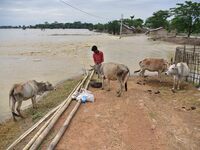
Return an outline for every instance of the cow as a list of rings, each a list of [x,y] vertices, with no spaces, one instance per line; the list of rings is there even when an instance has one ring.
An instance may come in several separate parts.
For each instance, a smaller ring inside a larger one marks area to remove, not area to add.
[[[180,83],[183,78],[189,76],[190,69],[189,68],[187,64],[183,62],[180,62],[176,64],[172,64],[168,69],[165,74],[168,75],[172,75],[174,78],[173,86],[172,90],[175,90],[177,87],[177,90],[180,90]]]
[[[139,62],[140,69],[136,71],[133,72],[135,73],[140,72],[140,76],[144,77],[144,74],[146,70],[150,71],[152,72],[157,71],[158,73],[159,78],[161,79],[161,73],[166,71],[169,65],[169,64],[165,59],[153,58],[147,58],[143,59],[143,60]]]
[[[38,82],[34,80],[31,80],[24,83],[22,83],[14,84],[9,93],[9,105],[11,108],[13,119],[15,122],[16,120],[15,116],[18,117],[24,118],[21,113],[20,111],[20,107],[21,107],[23,101],[30,99],[32,100],[32,104],[34,109],[36,106],[36,96],[39,95],[43,94],[44,92],[54,90],[54,88],[51,83],[47,82]],[[15,104],[17,103],[16,111],[18,112],[18,115],[15,111]]]
[[[130,72],[128,67],[122,64],[120,64],[109,62],[110,63],[97,64],[91,67],[95,70],[96,73],[97,71],[98,76],[100,76],[102,80],[102,89],[104,89],[104,80],[107,79],[108,83],[108,89],[106,90],[110,91],[110,80],[117,80],[119,82],[120,86],[119,90],[117,90],[117,96],[120,97],[123,90],[123,87],[125,87],[125,91],[127,91],[127,82],[130,75]]]

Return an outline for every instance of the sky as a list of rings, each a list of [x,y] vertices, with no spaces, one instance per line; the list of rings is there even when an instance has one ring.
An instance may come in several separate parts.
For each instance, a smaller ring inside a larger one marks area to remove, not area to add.
[[[64,23],[78,21],[92,23],[105,23],[116,19],[120,19],[122,13],[125,18],[130,18],[133,14],[137,18],[141,18],[144,20],[149,17],[155,12],[159,10],[168,10],[168,9],[176,6],[176,3],[184,3],[185,0],[62,0],[67,3],[79,9],[92,15],[87,14],[77,10],[67,5],[60,0],[0,0],[0,25],[34,25],[39,23],[43,23],[46,21],[50,23],[55,21]],[[194,1],[200,2],[200,0],[196,0]]]

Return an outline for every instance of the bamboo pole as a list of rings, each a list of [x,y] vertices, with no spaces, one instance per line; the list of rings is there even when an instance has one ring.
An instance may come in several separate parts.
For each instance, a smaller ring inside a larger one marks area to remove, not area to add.
[[[30,148],[30,147],[34,142],[37,138],[48,125],[52,119],[53,119],[56,114],[64,105],[68,99],[68,98],[66,100],[62,102],[59,106],[60,106],[54,114],[53,117],[52,115],[50,119],[49,117],[49,119],[40,129],[35,135],[23,149],[24,150],[26,150]],[[77,85],[72,91],[69,95],[68,97],[71,97],[71,96],[76,90],[78,88],[82,81],[80,81]]]
[[[81,100],[79,100],[73,109],[70,113],[69,115],[60,129],[50,144],[48,148],[48,150],[53,150],[61,138],[65,132],[69,125],[71,120],[77,111],[81,103]],[[86,86],[85,84],[85,89],[87,89],[90,81],[94,73],[94,71],[93,71],[90,76],[88,80],[87,81]]]
[[[53,117],[47,125],[43,131],[42,129],[42,133],[37,135],[36,138],[36,139],[33,143],[33,144],[31,143],[26,146],[27,147],[29,148],[29,146],[31,150],[33,150],[37,149],[47,135],[54,125],[61,115],[66,109],[69,105],[71,101],[72,100],[71,95],[67,98],[65,105],[61,108],[58,110],[57,111]],[[84,83],[85,81],[88,77],[88,74],[82,81],[81,83],[75,91],[78,91]]]
[[[69,96],[70,98],[71,96],[82,83],[82,81],[80,81],[77,85],[72,91],[69,95],[68,97],[62,104],[55,113],[43,126],[42,128],[41,126],[41,128],[29,142],[24,148],[24,150],[27,150],[29,147],[30,149],[30,147],[34,142],[37,138],[47,126],[53,118],[61,108],[62,107],[65,105],[68,100]]]
[[[10,145],[7,149],[8,150],[12,149],[12,148],[18,144],[20,142],[28,135],[36,128],[45,120],[59,108],[61,104],[60,105],[53,109],[47,114],[42,118],[35,124],[23,134]]]
[[[36,123],[30,128],[26,131],[17,139],[6,149],[9,150],[13,148],[19,143],[27,136],[34,130],[42,123],[51,115],[57,110],[64,105],[65,101],[63,101],[63,102],[54,108],[50,111],[44,116]],[[81,82],[81,81],[77,84],[79,85]],[[75,90],[73,89],[71,93]],[[75,87],[75,88],[76,89],[78,86]]]

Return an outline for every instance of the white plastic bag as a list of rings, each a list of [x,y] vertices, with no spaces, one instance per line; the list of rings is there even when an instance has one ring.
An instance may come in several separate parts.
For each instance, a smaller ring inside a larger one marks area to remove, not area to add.
[[[80,94],[76,97],[76,100],[82,100],[82,102],[88,101],[89,102],[94,102],[94,96],[91,91],[89,91],[85,89],[81,89],[81,90]]]

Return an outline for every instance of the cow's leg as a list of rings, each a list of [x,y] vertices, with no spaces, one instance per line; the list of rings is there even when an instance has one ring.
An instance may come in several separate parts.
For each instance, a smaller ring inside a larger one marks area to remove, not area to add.
[[[144,77],[145,70],[141,69],[140,74],[140,76]]]
[[[104,77],[102,77],[102,88],[100,89],[104,90],[104,85],[105,87],[104,83],[105,85],[104,81]]]
[[[20,111],[21,106],[22,104],[22,100],[20,100],[19,102],[18,100],[16,111],[17,109],[17,111],[21,118],[24,118]]]
[[[161,79],[161,71],[158,71],[158,73],[159,81],[162,82]]]
[[[110,81],[111,80],[107,79],[107,91],[110,91]]]
[[[172,90],[175,90],[176,84],[176,76],[174,76],[173,86]]]
[[[33,108],[37,108],[36,103],[36,96],[32,97],[34,98],[31,98]]]
[[[118,81],[120,85],[119,89],[117,91],[117,97],[120,97],[123,89],[123,84],[121,79],[119,78],[118,77]]]
[[[13,99],[11,99],[12,106],[11,111],[12,109],[12,116],[14,121],[17,121],[15,117],[16,116],[17,116],[19,115],[15,113],[15,107],[16,101]]]
[[[177,82],[177,90],[180,90],[180,85],[181,79],[178,79]]]

